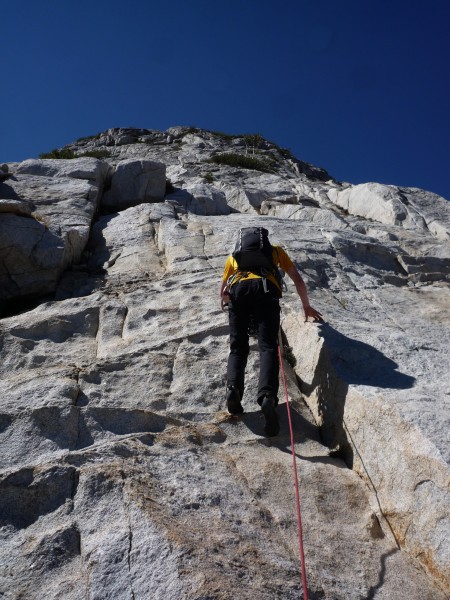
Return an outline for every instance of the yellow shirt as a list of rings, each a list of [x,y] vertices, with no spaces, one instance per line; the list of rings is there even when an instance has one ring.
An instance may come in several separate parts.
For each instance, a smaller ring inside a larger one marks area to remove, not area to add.
[[[293,263],[287,253],[281,247],[273,245],[272,257],[274,265],[281,268],[285,273],[293,264]],[[238,266],[236,260],[230,255],[226,262],[222,279],[224,281],[228,281],[228,279],[238,271]],[[257,278],[261,278],[261,276],[245,270],[242,276],[235,279],[231,284],[241,281]],[[280,286],[274,275],[267,273],[267,279],[276,285],[281,294]]]

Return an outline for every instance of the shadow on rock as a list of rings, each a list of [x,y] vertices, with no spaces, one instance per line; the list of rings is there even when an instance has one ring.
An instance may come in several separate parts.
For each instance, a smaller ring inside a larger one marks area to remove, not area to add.
[[[21,199],[12,186],[8,184],[4,183],[4,178],[2,182],[0,179],[0,199],[8,199],[21,200]],[[12,174],[4,174],[9,176],[8,177],[8,178],[12,178]]]
[[[255,435],[261,436],[258,441],[261,445],[275,447],[291,456],[292,452],[286,403],[279,403],[277,410],[280,426],[280,431],[278,435],[273,437],[267,437],[264,433],[264,426],[265,422],[261,411],[247,412],[242,415],[240,419],[248,428]],[[321,443],[321,437],[320,428],[313,424],[296,411],[291,404],[291,418],[294,435],[294,443],[297,445],[304,444],[310,441]],[[339,468],[347,468],[345,464],[339,460],[330,456],[323,455],[315,456],[308,456],[296,452],[296,456],[299,460],[303,460],[314,463],[330,464]]]
[[[47,469],[34,469],[26,468],[0,478],[0,495],[2,499],[0,511],[0,527],[7,526],[12,526],[16,529],[23,529],[35,522],[39,517],[55,511],[66,504],[67,499],[72,499],[75,495],[78,483],[78,474],[73,467],[53,466]]]
[[[325,342],[322,346],[311,383],[301,382],[301,390],[307,397],[315,396],[320,424],[321,435],[324,442],[332,450],[331,457],[343,459],[349,467],[353,468],[353,451],[344,428],[344,411],[349,385],[360,385],[396,389],[410,389],[416,380],[412,377],[397,371],[398,364],[370,345],[350,338],[333,329],[329,324],[321,324],[319,333]]]
[[[413,387],[416,378],[397,371],[398,364],[378,350],[368,344],[348,337],[334,329],[328,323],[320,325],[320,334],[325,341],[329,351],[331,363],[337,374],[348,384],[372,386],[381,388],[406,389]]]
[[[395,548],[385,553],[381,557],[381,562],[378,582],[370,588],[367,596],[367,600],[374,600],[376,596],[378,591],[382,588],[385,581],[386,571],[386,563],[389,557],[395,554],[399,551],[397,548]]]

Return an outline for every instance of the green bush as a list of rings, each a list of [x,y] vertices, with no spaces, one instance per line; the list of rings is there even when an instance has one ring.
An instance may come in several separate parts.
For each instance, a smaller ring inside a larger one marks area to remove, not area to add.
[[[99,159],[106,158],[110,156],[110,152],[107,150],[91,150],[93,151],[88,151],[77,155],[77,157],[91,157]]]
[[[255,170],[270,173],[274,172],[274,168],[267,160],[243,155],[236,153],[223,153],[211,157],[208,162],[218,164],[222,164],[234,167]]]
[[[206,183],[213,183],[214,179],[214,177],[212,173],[211,172],[207,172],[203,177],[203,181]]]
[[[98,140],[101,136],[100,132],[99,134],[83,137],[81,137],[77,139],[77,143],[89,141],[94,140]]]
[[[286,158],[290,159],[294,158],[292,153],[290,149],[278,147],[278,150],[283,157]]]
[[[40,154],[39,157],[41,159],[73,159],[81,157],[91,157],[99,159],[105,158],[110,156],[110,153],[106,150],[97,150],[87,151],[83,153],[75,154],[73,150],[69,149],[55,149],[50,152]]]
[[[76,157],[73,150],[69,149],[55,149],[50,152],[40,154],[39,157],[41,159],[72,159]]]
[[[241,135],[237,134],[229,134],[219,131],[212,130],[208,132],[216,137],[219,137],[224,139],[230,141],[237,138],[242,137]]]

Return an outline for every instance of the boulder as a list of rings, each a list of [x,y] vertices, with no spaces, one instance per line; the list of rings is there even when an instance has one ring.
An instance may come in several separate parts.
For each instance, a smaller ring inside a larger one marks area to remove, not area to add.
[[[50,231],[40,221],[10,213],[4,213],[0,211],[0,301],[11,301],[16,298],[48,294],[55,289],[64,259],[64,244],[62,239]]]
[[[269,200],[289,202],[295,202],[292,183],[278,176],[262,173],[258,175],[247,175],[243,183],[236,185],[236,182],[220,184],[221,189],[225,192],[227,203],[234,211],[247,213],[258,212],[263,202]]]
[[[26,160],[19,164],[16,170],[17,174],[61,178],[67,178],[82,179],[94,182],[98,189],[102,187],[110,174],[111,168],[106,162],[90,157],[82,157],[68,160],[50,159],[44,159],[40,160],[32,159]]]
[[[161,262],[154,244],[154,239],[156,232],[154,223],[160,221],[163,216],[169,217],[173,216],[173,209],[167,204],[142,204],[117,213],[100,218],[93,227],[88,248],[90,256],[88,263],[89,269],[107,271],[109,275],[127,273],[128,277],[134,274],[142,276],[145,272],[150,277],[162,272]]]
[[[137,159],[126,159],[119,162],[112,176],[111,185],[110,189],[106,191],[102,198],[101,202],[103,209],[112,212],[135,205],[146,202],[161,202],[164,198],[166,187],[165,165],[159,162],[149,160]]]
[[[445,205],[446,200],[434,194],[420,190],[403,190],[395,186],[389,186],[376,183],[368,183],[348,187],[342,190],[334,188],[329,190],[328,195],[331,201],[352,215],[374,220],[387,225],[396,225],[407,229],[422,231],[428,229],[435,235],[445,240],[450,239],[450,226]],[[414,198],[420,198],[420,203],[414,203]]]
[[[227,202],[225,193],[219,189],[211,185],[193,182],[192,184],[187,186],[183,189],[179,189],[172,193],[166,195],[166,201],[173,203],[189,212],[200,215],[224,215],[229,214],[231,210]]]
[[[1,233],[0,262],[4,284],[0,290],[0,300],[8,300],[24,297],[36,297],[54,292],[62,272],[70,265],[79,261],[89,238],[91,224],[98,205],[100,195],[110,168],[107,164],[92,158],[69,160],[28,160],[16,166],[14,178],[0,184],[0,227]]]

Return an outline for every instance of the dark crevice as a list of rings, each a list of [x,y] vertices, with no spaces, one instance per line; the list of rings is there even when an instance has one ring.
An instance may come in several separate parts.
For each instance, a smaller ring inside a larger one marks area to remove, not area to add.
[[[124,306],[125,310],[124,311],[122,324],[121,331],[121,338],[124,339],[124,333],[127,319],[129,312],[129,308],[125,303]]]
[[[42,304],[55,300],[55,294],[53,293],[42,296],[31,295],[18,298],[13,298],[5,300],[0,300],[0,319],[13,317],[33,310]]]
[[[128,553],[127,558],[128,568],[130,576],[130,588],[131,596],[132,600],[135,600],[135,596],[133,586],[132,574],[131,561],[131,557],[133,542],[133,534],[132,529],[130,523],[129,525],[128,538],[129,542]]]
[[[164,204],[164,200],[144,201],[142,199],[138,199],[134,201],[130,201],[126,203],[121,202],[120,206],[111,206],[111,207],[100,205],[98,213],[99,218],[107,216],[115,215],[128,209],[144,204]]]

